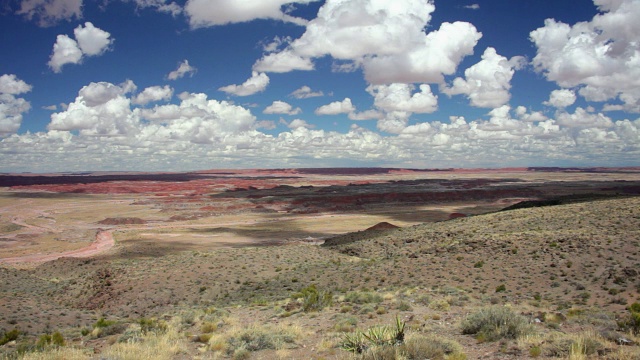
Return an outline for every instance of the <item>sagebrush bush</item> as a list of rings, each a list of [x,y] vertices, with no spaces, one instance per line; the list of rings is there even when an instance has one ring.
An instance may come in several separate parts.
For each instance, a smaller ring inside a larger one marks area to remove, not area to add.
[[[227,355],[234,356],[237,350],[244,353],[243,349],[250,352],[268,349],[276,350],[285,347],[295,347],[295,343],[300,335],[298,327],[290,327],[278,326],[280,327],[251,325],[247,327],[237,328],[223,334],[211,337],[209,344],[212,350],[217,351],[225,351]]]
[[[488,341],[495,341],[504,338],[511,339],[515,339],[521,336],[529,334],[533,331],[533,328],[528,322],[526,318],[515,313],[509,308],[497,306],[492,306],[479,311],[466,317],[462,322],[461,326],[463,334],[469,334],[476,335]]]
[[[452,354],[462,354],[462,349],[461,345],[454,341],[440,337],[436,335],[416,335],[418,334],[408,337],[404,344],[400,349],[400,351],[406,359],[410,360],[431,359],[443,359]]]
[[[345,301],[348,302],[357,304],[380,303],[383,301],[382,296],[376,293],[372,292],[348,292],[345,297]]]

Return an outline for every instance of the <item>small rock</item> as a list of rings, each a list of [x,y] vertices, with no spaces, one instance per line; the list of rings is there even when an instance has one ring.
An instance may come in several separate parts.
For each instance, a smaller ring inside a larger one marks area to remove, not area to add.
[[[623,337],[621,337],[616,340],[616,341],[619,345],[630,346],[636,345],[635,344],[635,342]]]

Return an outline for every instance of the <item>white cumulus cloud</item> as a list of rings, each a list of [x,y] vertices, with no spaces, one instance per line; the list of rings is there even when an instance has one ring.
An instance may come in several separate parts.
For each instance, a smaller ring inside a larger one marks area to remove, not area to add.
[[[556,115],[557,123],[562,126],[570,128],[609,128],[613,126],[612,119],[600,113],[591,113],[581,107],[577,107],[574,113],[572,114],[565,112],[560,112]]]
[[[0,77],[0,137],[17,132],[22,122],[22,114],[28,111],[31,107],[29,102],[24,99],[14,96],[31,91],[32,86],[19,79],[13,74],[5,74]]]
[[[299,107],[294,109],[291,105],[285,102],[281,101],[275,101],[262,112],[268,114],[277,114],[296,115],[302,112],[302,111]]]
[[[76,41],[65,35],[58,35],[55,43],[53,47],[53,52],[48,63],[49,67],[55,72],[57,73],[61,72],[62,66],[66,64],[76,64],[80,63],[83,55]]]
[[[289,72],[294,70],[307,71],[314,70],[314,63],[308,58],[303,57],[290,50],[285,50],[281,52],[271,53],[266,55],[254,64],[253,69],[257,71],[281,73]]]
[[[465,78],[456,77],[451,87],[445,85],[441,87],[442,92],[450,96],[461,94],[467,95],[470,100],[470,104],[475,107],[494,108],[501,106],[509,102],[510,96],[511,80],[516,70],[520,68],[524,62],[524,58],[519,56],[509,59],[498,54],[494,48],[488,47],[482,56],[481,61],[465,70]]]
[[[230,85],[219,88],[219,90],[233,95],[240,96],[247,96],[252,95],[256,93],[264,91],[268,85],[270,80],[268,76],[264,73],[259,73],[256,71],[252,71],[252,76],[241,85]]]
[[[74,29],[74,34],[79,47],[84,55],[91,56],[95,56],[103,54],[106,51],[113,41],[110,37],[111,37],[110,33],[95,27],[91,22],[86,22],[84,27],[80,25]]]
[[[431,113],[437,110],[438,101],[436,96],[433,94],[429,85],[423,84],[419,86],[419,91],[414,93],[415,87],[409,84],[394,83],[389,85],[371,85],[366,89],[374,98],[374,106],[387,112],[398,111],[416,113]]]
[[[391,2],[368,0],[351,1],[329,0],[320,9],[317,17],[307,24],[305,33],[280,52],[267,54],[254,64],[254,70],[276,72],[313,69],[312,59],[329,55],[335,59],[347,61],[340,66],[354,69],[349,63],[362,67],[367,81],[373,84],[428,82],[441,82],[444,74],[453,74],[463,57],[472,53],[474,47],[481,35],[472,24],[464,22],[444,23],[438,29],[428,33],[423,31],[431,19],[431,14],[436,8],[431,0],[398,0]]]
[[[113,42],[110,33],[95,27],[92,23],[86,22],[84,28],[81,24],[74,30],[75,40],[64,34],[58,35],[48,64],[54,72],[59,73],[62,71],[62,67],[67,64],[78,64],[82,62],[84,56],[97,56],[102,54],[109,49],[109,47]]]
[[[315,110],[315,114],[320,115],[329,115],[348,114],[355,111],[355,107],[352,103],[350,98],[346,98],[342,101],[337,101],[320,107]]]
[[[315,127],[304,120],[300,119],[295,119],[285,125],[291,129],[305,128],[310,129]]]
[[[163,87],[159,86],[146,87],[143,91],[131,99],[133,104],[145,105],[149,103],[163,100],[167,101],[170,100],[173,95],[173,89],[167,85]]]
[[[48,129],[63,131],[79,130],[81,134],[106,136],[123,135],[129,134],[135,131],[137,125],[137,121],[130,107],[130,100],[124,96],[124,89],[116,85],[103,82],[99,83],[92,83],[82,88],[74,102],[70,103],[65,111],[52,114]]]
[[[180,62],[177,69],[173,71],[172,71],[166,76],[170,80],[176,80],[181,78],[188,74],[191,76],[193,76],[197,70],[197,69],[189,64],[188,60],[184,59],[181,63]]]
[[[529,33],[531,40],[537,47],[537,53],[533,61],[536,70],[544,74],[546,78],[564,88],[579,88],[578,93],[587,100],[600,102],[617,99],[622,102],[625,110],[640,113],[640,43],[637,36],[640,32],[640,0],[594,0],[600,11],[591,21],[570,25],[551,19],[546,20],[544,26]]]
[[[558,108],[565,108],[574,104],[577,98],[574,91],[566,89],[560,89],[558,90],[554,90],[551,92],[549,100],[544,102],[545,105],[549,105]]]
[[[31,91],[32,86],[28,84],[22,80],[18,79],[15,74],[5,74],[0,77],[0,93],[5,94],[9,94],[13,95],[25,93]]]

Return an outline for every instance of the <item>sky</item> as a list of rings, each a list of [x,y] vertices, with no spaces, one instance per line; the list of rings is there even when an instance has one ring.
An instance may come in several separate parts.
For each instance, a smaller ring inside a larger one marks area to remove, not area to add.
[[[223,0],[0,0],[0,172],[147,171],[182,171],[221,168],[372,167],[429,168],[468,168],[528,166],[640,166],[640,4],[640,0]]]

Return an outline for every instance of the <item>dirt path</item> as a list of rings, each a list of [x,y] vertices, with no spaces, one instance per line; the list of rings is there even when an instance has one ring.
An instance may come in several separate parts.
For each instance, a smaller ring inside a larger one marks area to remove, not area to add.
[[[112,231],[108,230],[106,231],[98,231],[94,242],[83,248],[64,252],[48,254],[35,254],[9,258],[0,259],[0,263],[8,264],[25,263],[40,263],[54,260],[63,257],[85,258],[90,257],[111,249],[116,244],[112,234]]]

